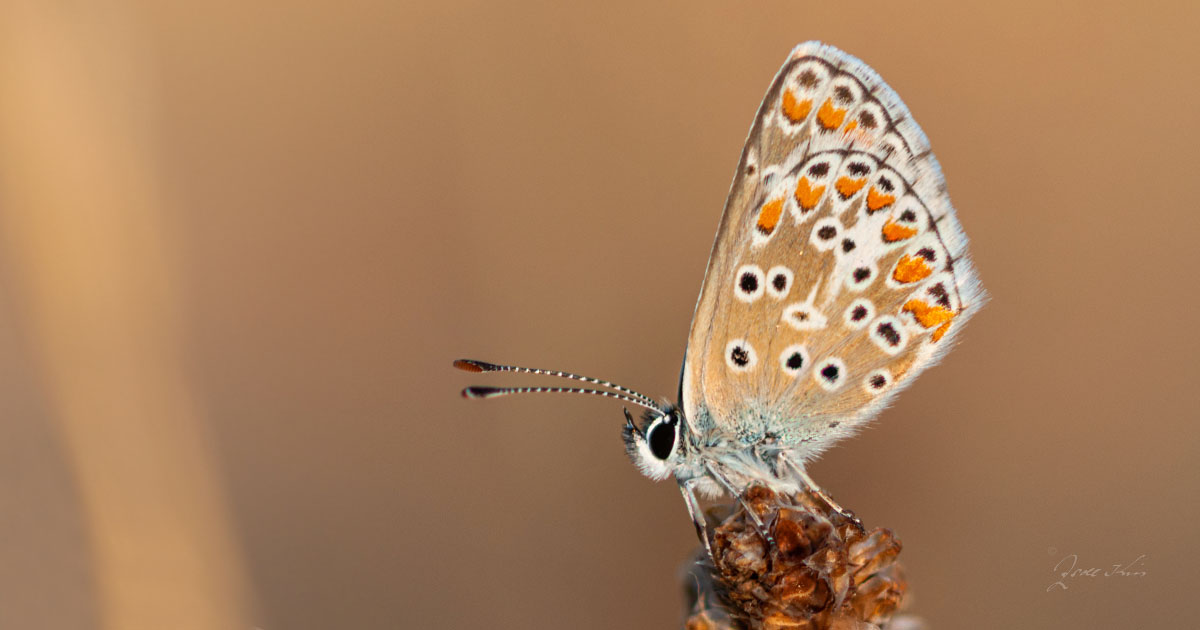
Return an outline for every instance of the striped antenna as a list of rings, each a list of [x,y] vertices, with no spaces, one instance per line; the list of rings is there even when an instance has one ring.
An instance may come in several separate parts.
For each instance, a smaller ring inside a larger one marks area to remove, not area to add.
[[[642,406],[648,405],[652,408],[658,408],[654,400],[648,396],[611,382],[571,373],[561,371],[494,364],[476,360],[461,359],[454,361],[454,367],[466,371],[475,373],[492,372],[510,372],[552,376],[566,378],[611,388],[642,401]]]
[[[466,387],[462,392],[463,398],[484,399],[493,398],[515,394],[540,393],[565,393],[595,395],[616,399],[661,413],[661,409],[654,405],[632,397],[617,393],[602,390],[567,387],[473,387]]]

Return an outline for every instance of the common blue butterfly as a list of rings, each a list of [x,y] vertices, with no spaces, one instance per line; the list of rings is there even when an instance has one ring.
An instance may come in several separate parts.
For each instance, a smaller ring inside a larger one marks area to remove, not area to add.
[[[985,297],[967,253],[967,239],[950,203],[942,172],[925,135],[898,96],[867,64],[831,46],[809,41],[795,48],[773,81],[754,120],[728,196],[692,322],[677,405],[660,405],[649,397],[613,383],[562,372],[460,360],[454,366],[473,372],[506,371],[559,376],[599,387],[466,388],[469,398],[488,398],[516,393],[563,392],[609,396],[648,410],[640,424],[626,410],[625,445],[632,460],[646,476],[660,480],[674,475],[699,533],[707,545],[697,494],[741,493],[750,483],[761,483],[778,492],[794,492],[807,487],[841,510],[805,473],[804,464],[869,421],[923,371],[939,360]]]

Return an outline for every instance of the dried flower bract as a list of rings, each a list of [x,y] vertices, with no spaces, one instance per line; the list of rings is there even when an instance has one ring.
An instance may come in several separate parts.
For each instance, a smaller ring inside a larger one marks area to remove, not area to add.
[[[711,562],[702,551],[687,578],[691,613],[685,624],[685,630],[721,630],[743,628],[751,630],[832,629],[872,630],[882,628],[915,627],[913,618],[891,620],[904,598],[908,586],[896,559],[902,547],[889,529],[864,530],[860,524],[834,511],[813,494],[801,493],[794,496],[778,494],[761,486],[751,486],[741,498],[759,516],[776,543],[769,546],[741,507],[727,516],[710,533],[714,557]]]

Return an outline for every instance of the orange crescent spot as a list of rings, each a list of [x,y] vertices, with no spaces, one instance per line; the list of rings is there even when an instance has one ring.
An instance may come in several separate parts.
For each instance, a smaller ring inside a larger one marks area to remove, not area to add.
[[[777,225],[783,209],[784,198],[778,198],[767,203],[762,206],[757,223],[757,230],[764,235],[768,235],[772,234]]]
[[[920,325],[927,329],[939,325],[943,326],[934,334],[934,340],[940,339],[945,330],[949,328],[949,323],[957,314],[939,305],[931,306],[922,300],[911,299],[903,307],[902,311],[912,313]]]
[[[867,207],[870,212],[875,212],[895,202],[895,198],[893,195],[882,194],[873,186],[868,190],[867,201]]]
[[[811,110],[812,104],[812,99],[806,99],[802,101],[798,101],[792,91],[789,89],[784,92],[782,99],[782,111],[792,123],[798,123],[804,120]]]
[[[916,229],[903,226],[889,220],[883,227],[882,232],[884,240],[888,242],[894,242],[908,238],[913,236],[918,233]]]
[[[858,192],[865,184],[866,178],[853,179],[843,176],[836,183],[836,188],[841,196],[846,199]]]
[[[823,185],[813,188],[807,177],[801,177],[797,185],[795,193],[795,197],[801,208],[806,211],[812,210],[817,204],[824,193],[826,187]]]
[[[844,133],[848,133],[855,129],[858,124],[856,120],[853,120],[847,124],[844,130]]]
[[[835,109],[832,103],[832,99],[827,99],[817,113],[817,117],[822,126],[827,129],[835,129],[842,125],[847,109]]]
[[[917,256],[911,256],[906,254],[899,260],[893,273],[893,278],[897,281],[903,283],[912,283],[923,279],[931,275],[932,269],[925,264],[924,258]]]

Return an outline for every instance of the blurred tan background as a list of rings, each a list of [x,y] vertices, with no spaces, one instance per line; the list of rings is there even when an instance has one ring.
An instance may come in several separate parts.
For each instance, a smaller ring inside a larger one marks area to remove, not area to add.
[[[912,609],[937,629],[1186,627],[1196,589],[1200,479],[1195,259],[1200,12],[1194,2],[855,3],[431,3],[55,2],[10,0],[0,6],[0,628],[674,628],[682,617],[678,567],[696,543],[674,484],[647,482],[624,459],[620,407],[607,401],[553,397],[472,403],[457,397],[462,385],[530,381],[466,376],[449,368],[461,356],[575,370],[672,397],[700,279],[743,138],[771,77],[796,42],[822,38],[864,59],[900,92],[933,141],[992,301],[944,364],[925,375],[870,429],[816,463],[814,475],[869,523],[896,530],[914,590]],[[1080,568],[1135,564],[1144,577],[1077,578],[1049,593],[1057,563],[1075,553]]]

